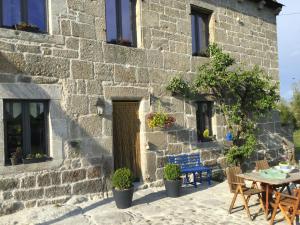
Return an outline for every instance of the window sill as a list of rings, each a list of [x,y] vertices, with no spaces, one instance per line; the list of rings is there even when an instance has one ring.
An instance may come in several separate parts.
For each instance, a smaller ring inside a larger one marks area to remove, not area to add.
[[[0,27],[0,38],[15,39],[33,42],[46,43],[51,43],[61,45],[65,44],[64,43],[64,37],[61,35],[51,35],[47,33],[36,33],[18,30],[16,30]]]
[[[36,172],[46,170],[53,169],[61,167],[63,160],[61,159],[57,160],[54,160],[43,162],[27,164],[20,164],[12,166],[0,166],[0,175],[19,174],[19,173],[30,172]]]
[[[124,44],[120,43],[112,42],[106,42],[107,44],[120,46],[132,48],[137,48],[137,46],[135,45]]]

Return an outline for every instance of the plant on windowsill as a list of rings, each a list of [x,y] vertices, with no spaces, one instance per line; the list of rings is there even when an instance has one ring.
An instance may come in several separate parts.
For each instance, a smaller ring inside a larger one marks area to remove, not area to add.
[[[210,142],[214,140],[214,136],[211,136],[209,130],[210,129],[205,129],[203,132],[202,137],[203,135],[203,139],[202,142]]]
[[[117,208],[122,209],[129,208],[132,204],[132,199],[134,190],[133,181],[133,175],[129,168],[125,168],[118,168],[113,175],[112,179],[112,183],[113,189],[112,189]]]
[[[51,158],[46,155],[46,154],[37,153],[35,154],[28,154],[24,160],[23,158],[23,163],[26,164],[35,163],[44,162],[51,159]]]
[[[15,152],[11,153],[11,158],[10,156],[11,164],[11,165],[15,165],[19,164],[21,158],[22,152],[21,148],[19,147],[17,147]]]
[[[38,27],[34,25],[26,23],[27,22],[22,22],[18,24],[16,24],[14,28],[17,30],[25,31],[30,32],[39,33],[40,31]]]
[[[169,82],[168,87],[167,85],[166,90],[171,91],[172,95],[172,96],[176,96],[180,95],[186,97],[190,95],[190,89],[189,84],[185,81],[184,81],[182,77],[178,76],[174,76]]]
[[[167,164],[164,169],[164,182],[166,190],[167,196],[170,197],[176,197],[180,196],[180,190],[182,182],[181,179],[181,173],[180,166],[175,164]]]

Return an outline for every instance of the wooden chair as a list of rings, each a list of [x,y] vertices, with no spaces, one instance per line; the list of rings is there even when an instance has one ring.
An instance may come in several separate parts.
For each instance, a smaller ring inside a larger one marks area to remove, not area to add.
[[[256,164],[255,169],[257,170],[255,171],[263,170],[271,168],[270,167],[267,160],[260,160],[255,162]]]
[[[244,207],[246,210],[248,217],[252,220],[248,204],[251,196],[256,195],[258,195],[260,206],[265,214],[265,210],[261,194],[262,194],[263,190],[259,189],[258,188],[256,184],[254,182],[250,188],[246,187],[244,180],[244,179],[237,177],[236,175],[241,173],[242,172],[240,168],[241,167],[230,167],[226,169],[226,174],[229,186],[231,193],[235,193],[234,194],[229,210],[229,213],[231,213],[235,203],[238,195],[241,195],[244,203]]]
[[[294,221],[296,216],[300,215],[299,202],[300,204],[300,189],[295,189],[294,191],[294,195],[289,195],[283,194],[279,192],[276,192],[276,198],[270,223],[270,225],[274,225],[274,220],[277,213],[278,207],[289,225],[292,225]]]

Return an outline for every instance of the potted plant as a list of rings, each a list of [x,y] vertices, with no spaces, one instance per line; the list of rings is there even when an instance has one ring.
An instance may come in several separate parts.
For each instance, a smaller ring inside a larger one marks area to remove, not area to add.
[[[205,142],[209,142],[213,140],[213,137],[211,136],[210,135],[209,129],[205,129],[203,132],[202,137],[203,135],[203,140],[201,141]]]
[[[167,164],[164,169],[164,182],[166,190],[167,196],[170,197],[176,197],[180,196],[180,191],[182,182],[181,179],[181,173],[180,166],[175,164]]]
[[[36,32],[36,33],[40,32],[39,28],[37,26],[30,24],[24,23],[26,22],[21,22],[20,24],[16,24],[15,27],[16,30],[18,30],[32,32]]]
[[[35,154],[28,154],[24,160],[23,158],[23,163],[26,164],[35,163],[44,162],[50,159],[46,154],[37,153]]]
[[[122,209],[128,208],[132,205],[132,201],[134,189],[133,184],[133,176],[131,171],[127,168],[119,168],[121,169],[117,169],[113,175],[112,179],[112,183],[113,189],[112,189],[117,208]]]
[[[172,126],[175,122],[176,121],[175,117],[167,115],[166,113],[162,112],[158,111],[160,112],[149,113],[147,116],[147,123],[150,129],[151,128],[159,127],[162,128],[168,128]]]
[[[11,153],[10,161],[11,159],[11,165],[15,165],[19,164],[19,162],[21,158],[22,152],[20,147],[17,147],[15,152]]]

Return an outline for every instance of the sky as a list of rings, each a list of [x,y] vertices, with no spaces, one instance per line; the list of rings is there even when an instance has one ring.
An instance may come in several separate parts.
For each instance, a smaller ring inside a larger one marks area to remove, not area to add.
[[[293,92],[293,84],[300,82],[300,0],[277,0],[281,3],[285,5],[282,11],[277,18],[278,41],[279,57],[280,79],[281,97],[286,100],[290,100],[292,96]]]

